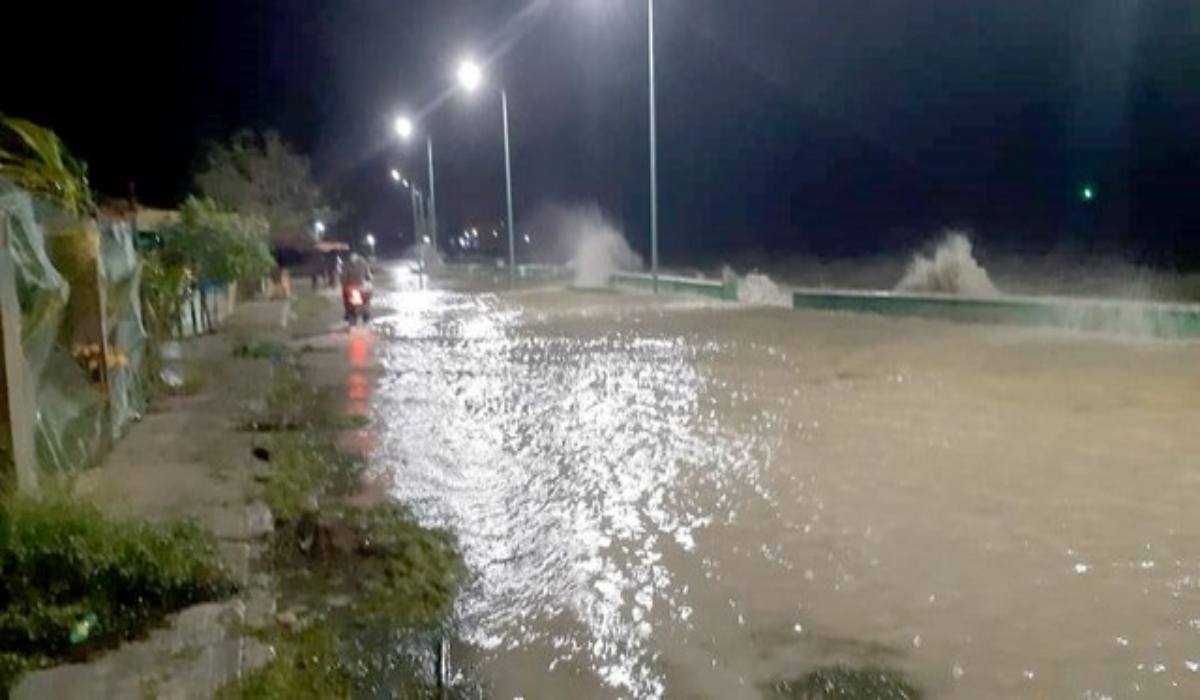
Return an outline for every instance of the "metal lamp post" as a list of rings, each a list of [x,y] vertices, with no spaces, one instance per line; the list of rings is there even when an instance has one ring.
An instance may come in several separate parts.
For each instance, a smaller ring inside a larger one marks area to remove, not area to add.
[[[648,40],[649,70],[649,90],[650,154],[651,200],[651,246],[653,291],[657,294],[659,289],[658,266],[658,213],[657,190],[656,98],[655,83],[654,14],[654,0],[648,0],[649,9]]]
[[[394,169],[390,171],[392,179],[410,193],[410,207],[413,219],[415,241],[420,244],[428,235],[425,228],[424,202],[420,189],[403,176],[398,170]]]
[[[505,166],[508,240],[508,262],[510,286],[514,283],[516,271],[515,248],[515,235],[513,205],[508,106],[506,89],[501,85],[500,90],[502,113]],[[483,72],[479,65],[473,61],[467,60],[461,63],[457,74],[460,85],[468,92],[474,92],[483,82]]]
[[[428,222],[430,230],[430,238],[433,249],[436,253],[438,248],[437,235],[436,198],[434,161],[432,139],[428,134],[426,139],[429,177],[429,205]],[[405,117],[400,117],[395,122],[394,127],[397,134],[402,140],[410,140],[415,130],[413,122]]]

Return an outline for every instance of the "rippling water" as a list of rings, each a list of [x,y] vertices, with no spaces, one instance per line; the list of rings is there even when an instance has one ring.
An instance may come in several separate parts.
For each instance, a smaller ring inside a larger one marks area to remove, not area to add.
[[[384,301],[398,312],[379,322],[374,352],[385,369],[375,399],[380,416],[379,459],[396,471],[396,493],[428,521],[454,529],[476,574],[460,610],[474,656],[500,697],[757,697],[762,683],[835,661],[888,663],[906,670],[935,697],[1189,697],[1200,693],[1200,465],[1200,346],[1184,344],[1138,345],[1004,329],[729,308],[692,302],[548,291],[507,294],[407,289]]]

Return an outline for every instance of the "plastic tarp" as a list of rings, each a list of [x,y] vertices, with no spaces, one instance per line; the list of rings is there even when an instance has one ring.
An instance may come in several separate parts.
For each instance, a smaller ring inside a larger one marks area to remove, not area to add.
[[[145,358],[146,334],[142,318],[140,294],[141,264],[135,249],[133,229],[126,224],[118,222],[107,225],[102,231],[100,251],[101,264],[106,284],[107,312],[107,335],[110,353],[126,360],[109,369],[109,386],[112,403],[112,428],[114,437],[119,436],[130,421],[138,419],[145,406],[146,390],[142,369]]]
[[[9,221],[9,251],[15,268],[17,292],[22,314],[22,345],[36,404],[29,409],[36,412],[36,442],[39,465],[43,473],[67,474],[91,465],[103,443],[107,395],[91,382],[62,341],[70,290],[68,283],[53,265],[46,251],[46,238],[29,194],[0,185],[0,214]]]

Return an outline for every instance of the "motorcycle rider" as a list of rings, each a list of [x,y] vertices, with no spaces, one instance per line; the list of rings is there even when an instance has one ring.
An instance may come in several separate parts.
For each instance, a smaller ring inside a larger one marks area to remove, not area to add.
[[[352,312],[350,302],[350,289],[357,287],[362,295],[364,304],[369,306],[371,294],[370,284],[373,279],[373,275],[367,260],[357,253],[352,253],[341,274],[342,295],[344,304],[346,317],[350,319]]]

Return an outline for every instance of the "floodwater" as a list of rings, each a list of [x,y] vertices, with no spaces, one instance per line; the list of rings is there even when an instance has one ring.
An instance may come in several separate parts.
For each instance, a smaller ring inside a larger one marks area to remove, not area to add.
[[[375,353],[385,369],[375,397],[379,459],[394,470],[396,494],[424,519],[456,531],[475,574],[459,610],[469,650],[458,659],[476,665],[499,698],[756,698],[773,679],[793,678],[821,664],[874,662],[900,668],[935,698],[1200,697],[1200,345],[1089,338],[1043,331],[730,307],[692,301],[547,290],[503,294],[410,288],[382,300],[396,312],[377,321]]]

